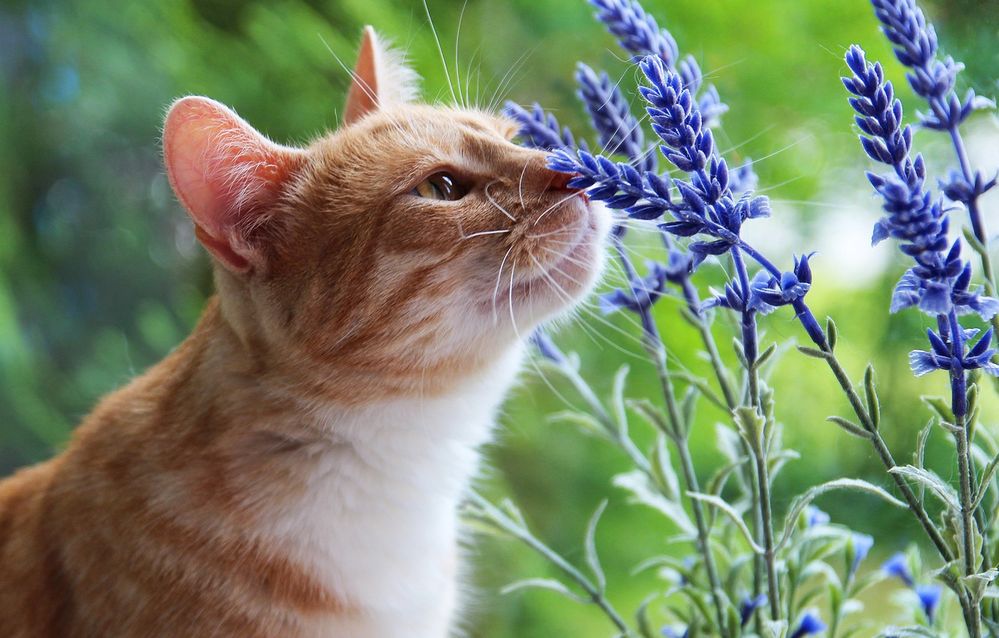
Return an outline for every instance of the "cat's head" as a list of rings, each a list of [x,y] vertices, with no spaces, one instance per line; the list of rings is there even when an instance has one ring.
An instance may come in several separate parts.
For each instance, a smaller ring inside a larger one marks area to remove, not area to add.
[[[163,132],[165,160],[172,187],[194,221],[198,238],[213,256],[223,312],[243,340],[273,365],[331,368],[398,389],[441,386],[501,355],[542,321],[571,307],[590,290],[602,266],[602,243],[609,225],[606,212],[566,185],[568,176],[546,169],[546,154],[512,143],[517,127],[502,116],[475,110],[412,103],[415,74],[367,28],[340,129],[300,149],[273,144],[225,106],[204,97],[186,97],[172,104]]]

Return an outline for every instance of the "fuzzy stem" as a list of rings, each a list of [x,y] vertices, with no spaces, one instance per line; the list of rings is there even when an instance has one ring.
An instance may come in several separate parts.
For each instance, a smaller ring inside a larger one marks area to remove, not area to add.
[[[560,570],[586,592],[590,601],[597,606],[620,632],[623,636],[631,637],[636,635],[596,585],[560,555],[550,548],[501,510],[473,491],[469,496],[470,501],[488,515],[490,520],[501,526],[505,531],[527,545]]]
[[[760,525],[763,537],[764,557],[767,579],[768,597],[771,619],[777,621],[780,617],[780,603],[779,584],[776,566],[768,461],[767,436],[765,431],[760,440],[749,446],[755,462],[754,504],[758,506],[755,518]],[[733,246],[731,254],[742,292],[745,307],[741,313],[741,321],[743,337],[743,354],[745,359],[749,402],[756,412],[762,414],[759,389],[759,381],[757,365],[758,347],[758,339],[755,312],[747,306],[751,293],[747,269],[738,246]]]
[[[685,428],[676,401],[676,396],[668,370],[665,347],[651,312],[651,304],[638,303],[639,313],[643,330],[642,343],[656,368],[667,410],[669,431],[665,433],[675,444],[681,464],[686,492],[701,493],[689,448]],[[697,529],[697,544],[704,561],[705,569],[711,590],[712,602],[715,609],[719,632],[723,636],[730,635],[725,623],[725,615],[722,603],[723,592],[711,549],[709,535],[701,501],[688,498],[694,516]],[[637,276],[619,238],[615,238],[613,244],[628,280],[629,286],[635,295]]]

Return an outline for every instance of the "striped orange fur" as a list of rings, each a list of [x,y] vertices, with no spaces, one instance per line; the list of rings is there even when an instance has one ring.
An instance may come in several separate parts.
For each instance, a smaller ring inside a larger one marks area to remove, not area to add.
[[[15,638],[56,637],[237,636],[438,637],[453,631],[459,598],[456,507],[477,465],[476,448],[488,438],[491,417],[516,371],[522,335],[587,293],[599,271],[607,219],[545,166],[545,154],[511,144],[515,126],[498,116],[473,110],[410,104],[412,73],[367,29],[342,128],[300,149],[273,144],[219,103],[195,96],[175,102],[166,120],[163,149],[171,182],[214,261],[217,291],[194,331],[172,354],[126,386],[104,398],[78,428],[64,453],[0,482],[0,636]],[[468,194],[452,202],[418,197],[413,189],[440,170],[454,175]]]

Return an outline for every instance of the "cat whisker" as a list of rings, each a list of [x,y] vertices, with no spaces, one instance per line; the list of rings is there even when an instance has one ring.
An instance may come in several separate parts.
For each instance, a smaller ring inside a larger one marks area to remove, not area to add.
[[[359,76],[356,72],[346,65],[322,36],[321,34],[317,34],[320,40],[339,65],[347,72],[354,82],[366,95],[373,102],[377,103],[377,96],[373,90],[364,79]]]
[[[460,99],[462,108],[468,109],[468,100],[467,91],[462,95],[462,84],[460,78],[459,50],[460,44],[460,37],[464,14],[467,7],[468,0],[463,0],[462,7],[459,14],[459,19],[457,24],[454,51],[454,58],[455,78],[457,82],[458,92]]]
[[[492,299],[492,308],[494,325],[498,325],[497,301],[500,285],[503,269],[507,260],[513,249],[513,245],[509,247],[501,261],[498,271]]]
[[[545,216],[566,202],[579,195],[580,194],[576,192],[574,192],[562,199],[557,202],[544,211],[539,217],[535,219],[532,225],[533,226],[537,225]]]
[[[496,111],[499,102],[502,98],[502,93],[509,88],[508,84],[512,84],[513,79],[526,63],[530,56],[535,52],[539,45],[535,45],[523,53],[518,59],[506,72],[499,83],[493,91],[493,95],[488,105],[488,111]]]
[[[461,241],[471,239],[477,237],[489,235],[504,234],[512,232],[512,229],[500,229],[496,230],[479,231],[468,235],[461,235]]]
[[[494,181],[487,183],[484,189],[484,193],[486,196],[488,201],[508,218],[515,223],[518,219],[508,211],[495,200],[489,192],[489,187],[496,183],[495,179]]]
[[[451,76],[438,34],[430,12],[427,0],[423,0],[423,5],[438,51],[442,64],[444,72],[452,98],[453,103],[458,104],[457,96],[454,89],[454,85]]]

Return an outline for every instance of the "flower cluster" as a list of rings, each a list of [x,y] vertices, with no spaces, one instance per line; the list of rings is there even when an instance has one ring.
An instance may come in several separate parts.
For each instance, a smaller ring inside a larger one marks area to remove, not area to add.
[[[885,175],[867,174],[871,183],[882,198],[886,215],[876,224],[873,237],[874,244],[890,236],[901,241],[900,249],[917,263],[904,274],[894,292],[891,305],[892,312],[914,305],[932,316],[948,316],[975,312],[985,321],[999,312],[999,300],[983,296],[981,287],[971,288],[971,266],[960,257],[960,241],[950,242],[948,236],[949,218],[940,199],[933,197],[925,186],[925,164],[921,155],[911,158],[912,131],[909,125],[902,126],[902,107],[879,63],[868,63],[861,48],[854,44],[846,55],[846,63],[854,75],[842,78],[844,85],[853,96],[849,101],[857,113],[855,120],[863,134],[859,138],[868,157],[892,167],[893,172]],[[914,371],[921,375],[933,369],[960,370],[985,366],[977,356],[988,351],[988,341],[976,345],[971,353],[964,354],[965,333],[954,325],[936,334],[931,332],[932,352],[914,351],[910,357]]]
[[[589,113],[594,130],[598,133],[600,143],[607,154],[622,154],[632,159],[633,165],[640,171],[655,171],[657,163],[657,155],[647,149],[642,127],[634,116],[624,95],[612,81],[606,72],[597,73],[581,61],[577,66],[576,80],[579,88],[578,95]]]
[[[871,0],[883,33],[893,46],[897,59],[909,69],[906,77],[914,92],[925,100],[929,106],[929,112],[916,113],[921,125],[929,129],[949,131],[960,163],[960,170],[952,170],[942,185],[942,191],[951,200],[965,205],[969,211],[974,235],[983,244],[988,240],[977,204],[978,198],[996,185],[996,177],[988,179],[970,167],[958,129],[974,110],[995,107],[992,101],[976,95],[973,89],[968,89],[961,99],[954,90],[956,78],[964,66],[950,57],[939,59],[937,37],[933,26],[927,22],[921,10],[913,0]]]

